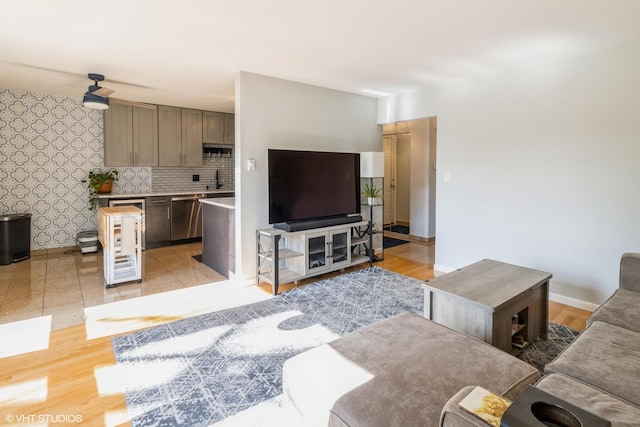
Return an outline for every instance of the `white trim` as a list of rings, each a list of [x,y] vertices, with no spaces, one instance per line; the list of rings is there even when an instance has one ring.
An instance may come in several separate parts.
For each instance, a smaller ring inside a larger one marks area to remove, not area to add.
[[[457,270],[454,268],[449,267],[441,265],[435,264],[434,264],[434,275],[436,276],[451,272]]]
[[[593,312],[600,306],[600,305],[589,302],[566,296],[555,293],[549,292],[549,300],[555,302]]]

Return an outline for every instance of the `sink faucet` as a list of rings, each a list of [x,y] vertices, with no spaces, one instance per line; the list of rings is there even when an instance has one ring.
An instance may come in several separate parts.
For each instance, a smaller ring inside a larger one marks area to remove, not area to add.
[[[219,170],[216,170],[215,179],[215,188],[217,189],[219,189],[224,185],[219,182]]]

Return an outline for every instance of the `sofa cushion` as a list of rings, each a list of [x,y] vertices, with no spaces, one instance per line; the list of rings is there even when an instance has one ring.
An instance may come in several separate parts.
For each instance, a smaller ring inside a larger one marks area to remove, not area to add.
[[[606,323],[595,321],[566,349],[553,361],[545,366],[545,373],[561,373],[591,385],[636,405],[640,405],[640,382],[638,378],[640,371],[640,333]]]
[[[618,289],[608,300],[597,309],[587,321],[589,327],[594,321],[599,321],[615,325],[638,332],[640,332],[640,293],[624,289]]]
[[[588,411],[608,420],[612,422],[612,427],[627,427],[638,426],[638,420],[640,420],[640,408],[625,401],[617,398],[603,391],[572,378],[559,374],[551,374],[543,377],[536,385],[536,387]]]
[[[525,386],[538,380],[541,374],[533,367],[506,353],[483,342],[413,314],[406,313],[367,326],[321,347],[307,351],[288,360],[284,365],[283,384],[285,393],[307,419],[317,425],[326,425],[328,416],[330,425],[353,426],[436,425],[446,402],[464,386],[478,385],[509,398],[516,396]],[[354,374],[353,386],[345,388],[350,371]]]

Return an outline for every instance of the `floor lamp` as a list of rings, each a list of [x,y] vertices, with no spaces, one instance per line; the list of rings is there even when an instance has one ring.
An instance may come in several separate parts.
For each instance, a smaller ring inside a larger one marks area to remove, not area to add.
[[[360,174],[361,178],[369,178],[369,187],[374,188],[373,178],[384,178],[384,152],[362,152],[360,155],[361,169]],[[370,201],[366,200],[369,207],[369,218],[367,231],[369,240],[368,254],[369,258],[370,266],[372,266],[375,255],[373,247],[373,206],[375,203],[375,199]]]

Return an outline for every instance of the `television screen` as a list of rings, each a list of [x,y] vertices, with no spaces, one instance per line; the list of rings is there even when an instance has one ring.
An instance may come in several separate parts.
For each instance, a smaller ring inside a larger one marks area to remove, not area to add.
[[[272,224],[360,214],[360,153],[322,152],[268,149],[268,158],[269,223]]]

